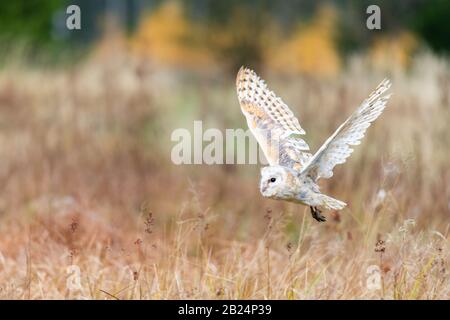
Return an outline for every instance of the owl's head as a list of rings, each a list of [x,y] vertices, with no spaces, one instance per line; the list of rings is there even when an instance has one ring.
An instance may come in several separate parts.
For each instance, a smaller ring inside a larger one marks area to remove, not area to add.
[[[269,166],[261,168],[260,192],[264,197],[275,198],[283,198],[284,192],[289,184],[287,180],[289,172],[286,168],[279,166]]]

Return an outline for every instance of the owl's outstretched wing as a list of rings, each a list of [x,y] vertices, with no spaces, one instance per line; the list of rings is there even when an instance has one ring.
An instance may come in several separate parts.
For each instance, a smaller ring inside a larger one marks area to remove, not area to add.
[[[280,165],[300,170],[312,155],[304,151],[310,150],[308,144],[302,139],[297,136],[306,134],[301,127],[298,120],[286,104],[278,97],[273,92],[269,90],[263,80],[260,79],[255,72],[247,68],[242,67],[239,71],[236,80],[237,94],[242,111],[247,120],[247,124],[257,140],[267,159],[270,165]]]
[[[382,96],[382,94],[390,88],[390,81],[385,78],[379,85],[363,103],[359,107],[334,133],[310,159],[302,171],[314,180],[321,178],[329,178],[333,176],[333,168],[338,164],[344,163],[353,151],[351,146],[360,144],[360,141],[364,136],[366,130],[371,124],[381,114],[385,107],[387,102],[391,95]]]

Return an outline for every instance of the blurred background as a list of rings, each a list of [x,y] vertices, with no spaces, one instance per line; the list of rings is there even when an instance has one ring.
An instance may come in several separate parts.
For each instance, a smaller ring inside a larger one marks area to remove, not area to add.
[[[0,255],[0,297],[5,298],[280,298],[284,299],[337,298],[447,299],[449,295],[448,271],[450,214],[450,133],[449,0],[374,1],[250,0],[242,1],[192,0],[180,1],[108,0],[88,1],[29,0],[0,2]],[[384,114],[373,125],[346,164],[336,168],[333,179],[322,182],[322,191],[349,204],[342,212],[327,212],[328,222],[321,225],[312,220],[306,207],[262,198],[258,191],[259,165],[174,165],[171,161],[171,133],[179,127],[193,131],[193,120],[203,120],[203,128],[247,128],[236,97],[234,77],[242,64],[254,69],[291,108],[305,130],[308,143],[314,152],[385,77],[391,78],[393,95]],[[383,289],[369,290],[364,286],[368,265],[378,265],[383,281]],[[381,8],[381,30],[368,30],[366,7],[375,4]],[[68,30],[66,8],[75,3],[81,10],[81,30]],[[75,289],[67,286],[66,266],[79,265],[82,285]]]
[[[115,35],[117,41],[131,53],[168,67],[203,69],[226,67],[233,75],[236,68],[243,64],[250,64],[255,67],[268,66],[278,71],[327,76],[335,76],[348,62],[348,57],[357,52],[365,52],[373,64],[379,66],[390,64],[405,68],[410,64],[412,55],[421,49],[428,48],[439,54],[447,54],[450,49],[446,19],[450,11],[448,2],[443,0],[410,0],[398,2],[382,1],[322,1],[292,0],[280,3],[263,0],[230,1],[196,0],[178,1],[146,0],[133,0],[69,1],[48,0],[44,1],[22,1],[2,4],[0,20],[2,45],[2,55],[8,55],[20,43],[27,48],[28,58],[34,61],[36,52],[42,53],[41,60],[61,61],[64,52],[72,60],[74,51],[87,53],[100,49],[106,36]],[[72,4],[79,5],[82,15],[82,26],[80,30],[69,30],[66,26],[66,8]],[[374,4],[381,8],[382,29],[369,30],[365,27],[368,16],[365,9]]]
[[[59,62],[64,57],[73,61],[74,51],[87,53],[100,48],[106,35],[114,34],[117,41],[134,55],[143,57],[161,65],[183,68],[208,69],[221,66],[234,73],[236,68],[243,64],[250,64],[255,67],[268,66],[280,71],[327,76],[334,76],[347,64],[349,55],[363,51],[378,65],[393,63],[407,68],[413,54],[426,46],[439,54],[446,54],[450,48],[448,39],[449,28],[446,22],[450,9],[448,2],[443,0],[409,0],[397,2],[383,1],[324,1],[292,0],[280,3],[263,0],[232,1],[194,0],[181,1],[141,0],[62,1],[56,0],[40,1],[22,1],[2,4],[0,22],[3,55],[7,55],[20,44],[27,49],[27,58],[33,61]],[[66,8],[72,4],[79,5],[82,15],[82,29],[70,31],[66,26]],[[365,27],[368,16],[366,10],[372,4],[379,5],[382,15],[382,30],[370,30]]]

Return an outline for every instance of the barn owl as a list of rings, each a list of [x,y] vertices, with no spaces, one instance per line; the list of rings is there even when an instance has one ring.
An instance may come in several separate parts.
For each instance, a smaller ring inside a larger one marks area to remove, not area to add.
[[[269,164],[261,169],[260,192],[265,197],[293,202],[309,206],[314,219],[320,222],[327,221],[321,213],[321,209],[338,210],[345,208],[346,203],[321,193],[317,181],[321,178],[331,178],[333,174],[333,168],[338,164],[343,164],[353,151],[352,146],[359,144],[370,124],[381,114],[391,94],[382,96],[390,88],[390,81],[385,79],[357,109],[325,142],[313,156],[309,151],[309,146],[300,136],[305,134],[297,119],[287,105],[268,88],[263,80],[252,70],[243,67],[239,70],[236,81],[237,93],[241,109],[246,118],[248,126],[258,142]]]

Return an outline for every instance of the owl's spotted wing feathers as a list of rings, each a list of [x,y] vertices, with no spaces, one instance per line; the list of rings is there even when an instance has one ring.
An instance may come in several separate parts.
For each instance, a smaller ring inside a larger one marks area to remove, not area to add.
[[[371,124],[381,114],[385,107],[390,95],[382,96],[390,87],[390,81],[385,79],[368,98],[360,106],[335,132],[310,159],[302,171],[315,180],[322,178],[330,178],[333,174],[333,168],[338,164],[344,163],[353,151],[351,146],[360,144],[360,141],[364,136],[366,130]]]
[[[310,150],[308,144],[298,136],[306,133],[301,127],[298,120],[286,104],[267,87],[263,80],[259,78],[255,72],[247,68],[242,67],[239,71],[236,81],[237,93],[242,111],[246,117],[248,125],[261,147],[270,165],[280,165],[290,167],[299,170],[308,160],[312,155],[304,151]]]

